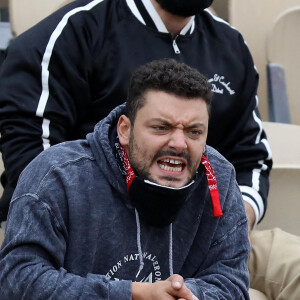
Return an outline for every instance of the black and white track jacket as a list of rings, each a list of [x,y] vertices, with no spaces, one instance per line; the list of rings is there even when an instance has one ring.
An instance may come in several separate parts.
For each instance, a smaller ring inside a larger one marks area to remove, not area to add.
[[[14,40],[8,48],[6,59],[1,67],[0,80],[0,106],[1,148],[6,174],[2,178],[6,188],[0,202],[1,220],[5,219],[9,201],[20,173],[35,156],[52,145],[68,140],[83,138],[92,131],[95,124],[119,104],[125,101],[130,75],[135,68],[151,60],[168,57],[184,62],[196,68],[208,78],[212,85],[214,94],[207,144],[212,146],[224,155],[235,167],[237,174],[237,180],[245,200],[253,206],[258,222],[265,213],[269,182],[268,177],[272,162],[268,144],[257,109],[258,100],[256,95],[258,82],[258,76],[248,49],[240,33],[206,10],[192,18],[179,35],[173,39],[149,0],[76,0],[48,17]]]

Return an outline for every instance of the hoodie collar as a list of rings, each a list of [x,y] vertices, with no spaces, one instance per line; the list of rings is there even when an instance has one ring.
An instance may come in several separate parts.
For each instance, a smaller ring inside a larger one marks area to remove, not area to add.
[[[165,25],[156,10],[151,1],[152,0],[126,0],[129,7],[132,12],[139,21],[145,25],[159,31],[160,32],[165,33],[169,33]],[[180,35],[185,35],[190,34],[194,31],[195,27],[195,18],[193,15],[190,20],[182,30],[181,29]]]

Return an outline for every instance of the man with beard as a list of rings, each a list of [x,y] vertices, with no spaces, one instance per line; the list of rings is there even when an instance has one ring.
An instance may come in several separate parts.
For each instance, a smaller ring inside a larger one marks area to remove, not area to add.
[[[247,266],[249,248],[247,219],[241,193],[236,183],[234,168],[221,154],[206,144],[210,106],[212,98],[211,85],[197,70],[171,59],[152,61],[141,67],[133,74],[126,104],[117,107],[104,119],[97,124],[93,133],[88,134],[87,139],[67,142],[52,147],[35,158],[25,169],[21,176],[12,200],[5,239],[0,254],[0,265],[1,299],[87,299],[146,300],[248,299],[249,276]]]
[[[125,99],[131,73],[139,66],[154,59],[173,58],[194,67],[209,78],[214,94],[207,144],[213,146],[234,165],[238,184],[242,193],[247,213],[249,230],[262,220],[265,213],[269,186],[269,174],[272,163],[269,147],[258,113],[256,92],[258,83],[258,76],[248,49],[240,33],[221,20],[213,16],[206,9],[213,0],[77,0],[59,10],[14,40],[8,48],[6,60],[1,67],[0,80],[0,114],[1,148],[5,169],[2,179],[5,188],[0,203],[0,222],[6,220],[9,204],[20,173],[35,156],[51,146],[64,141],[85,138],[86,134],[93,131],[94,125]],[[289,300],[298,299],[299,292],[289,283],[294,281],[294,276],[277,277],[278,274],[298,274],[289,271],[296,266],[295,259],[280,265],[281,257],[277,259],[278,248],[273,245],[291,245],[287,236],[282,237],[282,232],[276,235],[276,243],[272,242],[275,235],[265,232],[268,236],[263,236],[258,239],[252,235],[254,253],[250,260],[251,273],[258,276],[258,286],[269,286],[270,282],[275,282],[275,288],[271,290],[270,295],[289,295]],[[266,273],[271,277],[262,285],[261,275]],[[298,251],[288,251],[290,258],[298,257]],[[275,269],[270,270],[266,268],[265,261]],[[256,268],[262,265],[262,270]],[[294,292],[296,298],[291,297]]]

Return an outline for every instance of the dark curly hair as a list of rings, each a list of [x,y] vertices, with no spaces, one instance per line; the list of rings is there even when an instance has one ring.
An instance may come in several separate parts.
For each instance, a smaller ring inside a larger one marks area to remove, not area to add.
[[[183,97],[190,99],[201,98],[207,103],[208,114],[210,111],[212,96],[211,86],[206,77],[202,75],[199,71],[173,59],[162,59],[158,60],[155,60],[144,65],[135,70],[132,74],[126,104],[126,114],[133,126],[136,117],[137,111],[145,105],[146,100],[144,96],[148,90],[157,90]]]

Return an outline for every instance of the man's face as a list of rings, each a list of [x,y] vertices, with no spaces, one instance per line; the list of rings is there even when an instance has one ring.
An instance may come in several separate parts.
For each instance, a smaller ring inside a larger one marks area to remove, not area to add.
[[[206,8],[210,6],[213,1],[214,0],[155,0],[161,7],[162,8],[170,13],[171,13],[178,16],[187,17],[195,15],[201,12]]]
[[[127,132],[127,139],[119,136],[121,144],[125,147],[132,167],[136,174],[159,184],[178,188],[183,186],[192,180],[199,166],[206,142],[208,125],[208,116],[207,105],[203,99],[187,99],[160,91],[149,90],[145,95],[146,100],[144,106],[137,112],[134,126],[129,125]],[[129,119],[124,116],[124,121],[130,123]]]

